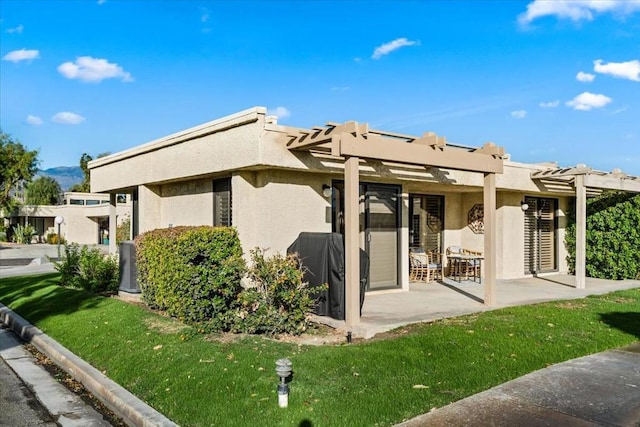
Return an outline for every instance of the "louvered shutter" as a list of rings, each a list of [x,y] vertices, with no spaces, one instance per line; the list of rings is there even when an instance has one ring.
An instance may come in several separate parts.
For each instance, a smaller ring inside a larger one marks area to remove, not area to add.
[[[232,208],[231,185],[231,178],[224,178],[222,179],[213,180],[214,209],[213,216],[213,226],[232,226]]]

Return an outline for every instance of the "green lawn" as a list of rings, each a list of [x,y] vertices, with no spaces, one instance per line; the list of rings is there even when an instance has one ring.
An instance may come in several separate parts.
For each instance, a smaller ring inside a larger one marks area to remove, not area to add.
[[[200,335],[174,321],[112,298],[93,297],[83,292],[59,287],[57,274],[0,279],[0,302],[10,307],[75,353],[182,426],[269,425],[357,426],[390,425],[473,394],[553,363],[629,344],[640,339],[640,289],[581,299],[511,308],[403,328],[386,339],[333,346],[303,346],[256,337],[220,340]],[[292,360],[294,369],[289,408],[283,410],[277,406],[275,360],[286,356]]]

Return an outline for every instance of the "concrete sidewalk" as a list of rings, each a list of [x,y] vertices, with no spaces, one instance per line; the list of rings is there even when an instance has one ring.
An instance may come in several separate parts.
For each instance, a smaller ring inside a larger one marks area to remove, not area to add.
[[[485,426],[502,427],[525,426],[561,426],[565,427],[606,426],[636,427],[640,425],[640,343],[631,346],[584,357],[557,364],[535,372],[404,422],[397,427],[441,426]]]
[[[79,397],[54,379],[43,367],[37,364],[33,355],[24,349],[23,343],[0,322],[0,363],[4,367],[2,379],[0,379],[7,397],[0,406],[4,410],[0,414],[0,425],[46,425],[68,427],[82,426],[95,427],[101,427],[112,426],[102,416]],[[42,408],[49,414],[43,414],[41,409],[36,408]]]

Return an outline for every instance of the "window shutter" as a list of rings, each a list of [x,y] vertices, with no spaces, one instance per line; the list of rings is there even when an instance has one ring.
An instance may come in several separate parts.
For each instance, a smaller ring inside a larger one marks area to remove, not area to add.
[[[231,185],[231,178],[224,178],[222,179],[213,180],[214,209],[213,216],[214,214],[213,223],[214,226],[232,226],[232,208]]]

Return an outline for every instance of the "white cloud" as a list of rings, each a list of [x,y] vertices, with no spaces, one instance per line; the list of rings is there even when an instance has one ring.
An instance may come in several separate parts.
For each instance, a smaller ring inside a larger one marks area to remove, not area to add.
[[[14,28],[10,28],[6,30],[7,33],[12,34],[16,33],[17,34],[22,34],[24,28],[25,27],[21,24]]]
[[[527,113],[525,110],[516,110],[511,112],[511,116],[517,119],[522,119],[526,117]]]
[[[604,64],[602,60],[599,59],[594,62],[594,71],[603,74],[608,74],[614,77],[628,79],[634,81],[640,81],[640,60],[635,60],[617,63],[611,62]]]
[[[577,96],[572,100],[566,102],[566,105],[578,110],[588,111],[594,108],[599,108],[603,107],[612,102],[612,99],[604,95],[600,94],[595,94],[588,92],[584,92]]]
[[[38,116],[28,115],[26,119],[26,123],[30,125],[37,126],[39,126],[43,124],[43,120],[39,117]]]
[[[330,88],[332,89],[330,90],[335,91],[346,91],[350,90],[350,86],[335,86]]]
[[[52,117],[52,121],[56,123],[63,124],[76,125],[82,123],[85,119],[85,118],[77,114],[70,112],[59,112]]]
[[[581,82],[592,82],[595,78],[596,77],[594,74],[586,73],[581,71],[579,72],[578,72],[575,79]]]
[[[200,21],[203,23],[207,23],[209,20],[210,16],[209,11],[208,9],[203,7],[203,8],[200,9],[201,13],[200,17]]]
[[[3,60],[11,61],[15,63],[22,61],[30,61],[34,59],[39,58],[39,50],[31,50],[21,49],[19,50],[15,50],[8,53],[3,57]]]
[[[291,112],[287,108],[282,106],[275,107],[277,108],[267,110],[267,115],[271,115],[276,116],[281,119],[283,119],[291,116]]]
[[[62,64],[57,68],[60,73],[67,78],[72,79],[79,79],[86,82],[99,82],[105,79],[114,78],[120,78],[124,82],[132,82],[134,80],[130,73],[125,71],[122,67],[117,64],[108,62],[106,59],[95,58],[88,56],[77,57],[75,63],[70,62],[66,62]]]
[[[106,3],[106,0],[97,0],[97,3],[98,5],[102,5]]]
[[[640,10],[640,0],[535,0],[527,5],[527,10],[518,16],[518,22],[524,26],[539,18],[546,16],[554,16],[559,19],[569,19],[575,22],[586,20],[590,21],[594,19],[594,14],[604,13],[609,12],[624,16],[628,15]]]
[[[418,41],[412,41],[407,39],[403,37],[404,38],[399,38],[387,43],[381,45],[376,48],[375,49],[371,57],[373,59],[379,59],[383,56],[388,54],[403,47],[416,45],[420,45]]]
[[[553,100],[555,101],[546,102],[542,102],[538,105],[542,108],[556,108],[560,103],[560,101],[558,100]]]

